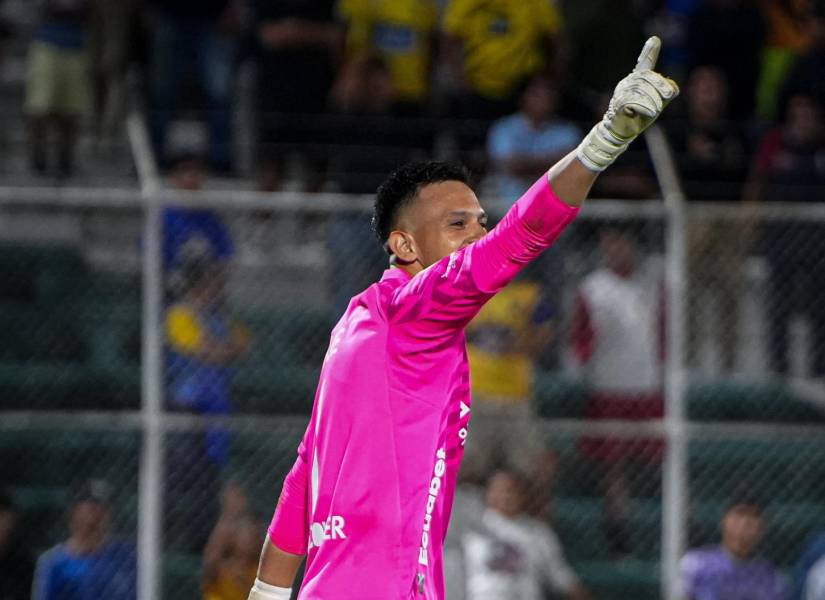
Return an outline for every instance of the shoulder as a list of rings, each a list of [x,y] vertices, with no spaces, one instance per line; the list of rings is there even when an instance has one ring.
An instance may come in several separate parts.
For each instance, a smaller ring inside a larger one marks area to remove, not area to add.
[[[685,574],[697,574],[706,570],[718,563],[720,552],[718,546],[708,546],[690,550],[685,554],[680,562],[681,571]]]
[[[523,116],[518,113],[499,118],[493,125],[491,129],[491,135],[509,133],[523,129],[524,129],[525,123]]]
[[[63,563],[71,560],[71,555],[68,553],[65,544],[60,544],[56,545],[42,553],[37,560],[37,569],[42,572],[51,570]]]
[[[199,321],[198,314],[190,305],[181,302],[172,305],[167,309],[166,316],[167,323],[170,327],[196,325]]]
[[[611,283],[612,281],[612,276],[607,269],[599,268],[583,278],[580,284],[580,289],[585,293],[591,293]]]

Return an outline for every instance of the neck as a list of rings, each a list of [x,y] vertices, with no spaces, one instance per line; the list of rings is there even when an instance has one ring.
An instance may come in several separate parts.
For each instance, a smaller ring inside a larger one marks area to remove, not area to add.
[[[105,534],[88,534],[86,535],[77,535],[73,536],[69,539],[68,544],[70,551],[75,554],[84,555],[90,554],[96,551],[105,541]]]

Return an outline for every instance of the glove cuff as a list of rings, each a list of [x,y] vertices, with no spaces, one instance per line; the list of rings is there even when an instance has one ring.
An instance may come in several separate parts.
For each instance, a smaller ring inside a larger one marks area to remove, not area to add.
[[[604,120],[593,127],[581,142],[576,151],[577,158],[590,170],[596,172],[601,172],[609,166],[623,153],[634,138],[624,140],[620,138],[611,131]]]
[[[256,578],[253,586],[248,596],[248,600],[290,600],[292,591],[290,588],[283,588],[274,586],[261,581],[260,579]]]

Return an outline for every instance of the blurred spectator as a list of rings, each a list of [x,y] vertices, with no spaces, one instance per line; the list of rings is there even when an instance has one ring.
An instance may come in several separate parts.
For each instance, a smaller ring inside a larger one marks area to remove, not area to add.
[[[752,0],[704,0],[701,7],[690,17],[688,28],[688,45],[691,56],[691,64],[695,66],[702,65],[716,66],[723,72],[730,89],[730,112],[735,119],[748,119],[753,113],[761,65],[762,53],[766,37],[765,24],[757,3]]]
[[[825,77],[822,76],[825,71],[825,13],[825,6],[820,13],[811,23],[813,39],[810,49],[797,60],[786,78],[780,100],[780,106],[784,106],[791,95],[798,94],[806,94],[814,97],[820,106],[825,106]]]
[[[29,600],[31,596],[31,590],[34,568],[34,563],[28,547],[21,536],[18,524],[19,514],[10,497],[0,490],[0,600]]]
[[[498,176],[498,191],[500,199],[512,202],[516,200],[554,163],[575,148],[583,136],[578,127],[559,117],[556,113],[560,98],[558,90],[548,75],[540,74],[533,77],[522,95],[520,112],[499,120],[492,126],[488,140],[488,153]]]
[[[202,587],[204,600],[246,600],[249,591],[255,580],[260,552],[260,541],[261,533],[266,527],[250,513],[246,494],[242,488],[236,484],[229,484],[223,491],[221,506],[221,513],[204,550],[204,566]]]
[[[12,26],[5,18],[3,11],[4,0],[0,0],[0,67],[2,67],[4,61],[6,44],[13,34]]]
[[[247,351],[250,339],[248,330],[231,316],[225,297],[225,264],[208,260],[192,260],[181,266],[182,297],[167,308],[165,317],[166,377],[166,398],[169,411],[209,416],[225,416],[231,413],[232,364]],[[206,541],[217,507],[222,472],[229,460],[230,442],[228,433],[221,425],[211,425],[202,430],[191,430],[168,433],[166,440],[166,483],[167,531],[174,531],[177,540],[189,549],[200,550]]]
[[[554,531],[546,524],[530,517],[524,512],[525,492],[523,479],[511,472],[500,471],[490,476],[486,496],[486,509],[477,528],[465,534],[463,540],[468,598],[474,600],[500,600],[506,598],[518,598],[522,600],[542,600],[544,589],[549,588],[572,600],[583,600],[589,597],[565,559],[560,542]]]
[[[803,551],[796,565],[794,587],[792,600],[825,600],[825,531],[821,531],[815,534]]]
[[[163,211],[163,262],[168,276],[174,276],[174,268],[195,259],[227,262],[234,254],[235,250],[230,231],[218,214],[207,208],[187,208],[168,204]],[[171,186],[176,190],[187,192],[199,191],[203,188],[206,176],[205,164],[197,153],[181,153],[174,157],[170,177]],[[171,291],[174,295],[174,281],[167,281]]]
[[[393,110],[395,95],[391,74],[385,62],[377,56],[361,55],[346,64],[335,86],[333,101],[340,121],[336,129],[338,139],[333,151],[334,177],[340,191],[349,194],[373,194],[389,172],[415,158],[417,154],[426,155],[431,144],[430,133],[414,119],[394,116]],[[388,256],[375,241],[368,216],[364,212],[339,213],[334,217],[329,230],[330,255],[335,264],[330,281],[331,291],[336,311],[343,312],[352,297],[379,279],[383,270],[388,267]]]
[[[348,60],[357,59],[365,54],[379,56],[388,65],[392,86],[395,91],[394,113],[409,116],[420,115],[428,102],[438,19],[438,6],[436,0],[339,0],[338,9],[347,26],[347,50]]]
[[[91,69],[94,86],[94,106],[96,134],[99,140],[109,140],[116,134],[126,108],[126,75],[128,65],[133,56],[136,39],[136,25],[139,21],[139,5],[142,0],[121,0],[115,3],[110,0],[92,0],[91,7],[90,47]]]
[[[730,119],[727,110],[728,89],[722,72],[717,67],[696,67],[690,74],[685,91],[685,119],[667,124],[673,149],[677,155],[686,194],[691,201],[740,201],[747,170],[746,139],[737,122]],[[741,299],[743,292],[743,264],[750,241],[741,228],[738,236],[730,237],[730,221],[716,221],[708,219],[691,219],[688,230],[690,291],[688,353],[688,364],[695,365],[700,357],[700,332],[707,331],[721,349],[721,365],[728,373],[734,369]],[[714,325],[708,330],[702,326],[705,314],[704,308],[709,301],[716,309]]]
[[[389,172],[419,155],[423,156],[429,153],[432,140],[429,131],[416,119],[401,117],[394,112],[396,93],[390,70],[384,60],[376,56],[363,55],[349,62],[342,71],[333,94],[333,102],[341,119],[337,128],[338,139],[336,144],[335,163],[336,179],[341,192],[357,194],[373,194]]]
[[[182,95],[182,83],[194,83],[201,88],[205,97],[210,135],[209,146],[209,166],[214,172],[226,173],[232,170],[231,141],[231,109],[235,67],[236,37],[239,25],[235,0],[150,0],[155,8],[151,31],[150,98],[150,123],[153,142],[160,163],[166,167],[168,160],[166,141],[167,129],[174,118]],[[193,82],[188,78],[192,75],[196,78]]]
[[[752,499],[742,498],[734,501],[726,510],[721,520],[721,545],[689,550],[682,559],[680,566],[683,592],[686,600],[727,600],[732,598],[770,600],[786,600],[788,596],[787,586],[778,570],[767,560],[756,557],[756,550],[764,530],[764,523],[761,506]]]
[[[541,282],[541,262],[528,267],[518,278],[490,300],[467,327],[468,351],[472,372],[473,417],[464,462],[468,471],[486,474],[497,466],[496,461],[503,460],[507,466],[526,470],[531,467],[542,446],[541,432],[537,428],[533,405],[536,361],[556,334],[556,307]]]
[[[814,0],[766,0],[763,3],[767,32],[766,44],[763,55],[761,74],[757,94],[757,112],[764,121],[774,121],[778,107],[777,102],[784,80],[797,59],[808,51],[814,40]]]
[[[616,84],[615,75],[628,72],[628,65],[634,65],[640,48],[645,42],[646,34],[644,30],[645,19],[648,15],[650,2],[645,1],[619,2],[612,0],[559,0],[559,4],[563,13],[565,34],[570,43],[569,75],[570,83],[591,106],[598,100],[589,96],[611,93]],[[670,46],[666,43],[663,50],[667,51]]]
[[[542,70],[557,74],[558,43],[561,26],[561,15],[552,2],[545,0],[450,0],[446,7],[443,24],[445,57],[459,88],[452,113],[458,119],[467,120],[458,132],[458,142],[462,150],[472,152],[484,145],[488,126],[492,121],[515,111],[521,90],[531,76]],[[466,158],[474,169],[483,170],[484,158],[471,155]]]
[[[661,374],[663,305],[660,279],[641,263],[638,249],[629,225],[608,225],[601,231],[600,246],[604,266],[585,277],[579,286],[570,328],[570,337],[573,359],[582,370],[591,395],[586,410],[586,419],[650,420],[662,418],[664,413]],[[661,457],[663,446],[662,441],[646,438],[585,436],[579,440],[579,448],[585,455],[603,464],[602,482],[605,498],[605,533],[612,553],[626,554],[632,551],[627,524],[630,494],[626,471],[630,462],[657,462]]]
[[[48,138],[53,131],[56,135],[57,175],[61,178],[71,177],[75,168],[75,148],[81,121],[90,113],[91,95],[87,32],[90,6],[88,0],[42,0],[39,9],[39,22],[29,49],[25,110],[29,119],[30,137],[30,168],[36,173],[42,175],[47,173],[50,161],[48,150],[51,146]]]
[[[595,182],[591,191],[591,197],[624,200],[632,200],[649,199],[659,197],[659,189],[653,171],[646,139],[642,136],[639,140],[618,158],[611,168],[603,172]],[[594,112],[588,120],[594,119],[601,120],[608,107],[610,95],[606,94],[601,96]]]
[[[259,187],[267,192],[281,188],[284,179],[285,159],[297,151],[303,159],[310,191],[318,191],[323,188],[327,159],[323,147],[328,122],[317,117],[327,110],[330,90],[333,84],[338,51],[343,43],[343,29],[335,20],[335,0],[291,0],[287,1],[253,0],[253,22],[255,38],[257,70],[257,106]]]
[[[111,510],[112,490],[107,482],[100,480],[89,480],[77,493],[69,510],[69,538],[46,552],[38,559],[32,593],[32,600],[132,600],[136,599],[136,553],[133,544],[113,539],[111,535]]]
[[[767,222],[762,228],[762,250],[769,264],[767,313],[769,317],[771,363],[774,371],[780,374],[789,374],[788,327],[792,312],[807,312],[811,322],[812,373],[816,377],[825,377],[825,311],[819,309],[818,299],[825,295],[825,263],[821,258],[825,253],[825,223],[813,221],[785,220]],[[788,100],[782,125],[768,133],[762,141],[756,157],[748,190],[749,197],[755,201],[778,202],[822,203],[825,190],[825,128],[822,109],[811,96],[796,94]]]

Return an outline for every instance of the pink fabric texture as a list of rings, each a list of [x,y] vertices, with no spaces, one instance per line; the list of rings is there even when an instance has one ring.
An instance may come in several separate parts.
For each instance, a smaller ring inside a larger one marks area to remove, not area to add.
[[[470,419],[470,376],[463,329],[489,299],[553,242],[579,212],[556,198],[544,176],[515,204],[499,225],[481,240],[445,258],[413,277],[399,269],[386,270],[380,281],[352,299],[344,315],[332,331],[310,421],[295,466],[287,478],[269,530],[271,542],[286,552],[308,554],[300,600],[440,600],[444,598],[442,550]]]

